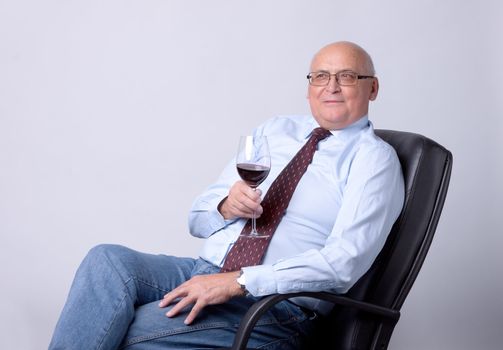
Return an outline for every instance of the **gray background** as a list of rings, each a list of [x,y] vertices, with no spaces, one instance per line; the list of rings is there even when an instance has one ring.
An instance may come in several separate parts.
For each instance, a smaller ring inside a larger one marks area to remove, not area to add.
[[[500,349],[503,343],[502,214],[502,105],[503,63],[502,34],[503,10],[501,1],[270,1],[205,1],[115,0],[61,1],[0,0],[0,349],[45,349],[77,267],[88,249],[99,243],[120,243],[147,252],[195,256],[202,242],[188,236],[185,220],[193,198],[214,180],[225,163],[233,157],[239,135],[276,114],[308,113],[305,76],[312,54],[324,44],[343,39],[358,42],[373,55],[381,85],[380,97],[371,106],[370,116],[377,127],[418,132],[433,138],[454,152],[454,165],[451,186],[438,230],[423,268],[403,308],[389,349]]]

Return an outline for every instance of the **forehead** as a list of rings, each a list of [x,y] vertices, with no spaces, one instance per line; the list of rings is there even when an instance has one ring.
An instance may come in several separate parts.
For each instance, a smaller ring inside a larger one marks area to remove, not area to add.
[[[330,46],[332,47],[327,47],[319,51],[314,57],[311,64],[311,71],[326,70],[335,72],[348,69],[351,70],[359,71],[363,69],[365,65],[365,59],[364,54],[353,48],[348,46]]]

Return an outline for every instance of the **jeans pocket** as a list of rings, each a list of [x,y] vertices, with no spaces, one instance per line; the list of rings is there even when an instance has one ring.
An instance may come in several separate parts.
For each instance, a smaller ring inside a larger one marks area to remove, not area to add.
[[[277,304],[270,310],[270,314],[275,318],[276,323],[285,324],[302,322],[308,318],[308,316],[301,308],[287,300],[283,300]]]
[[[196,261],[191,272],[192,277],[196,275],[214,274],[218,273],[220,269],[218,267],[203,259],[199,258],[200,259],[196,259]]]

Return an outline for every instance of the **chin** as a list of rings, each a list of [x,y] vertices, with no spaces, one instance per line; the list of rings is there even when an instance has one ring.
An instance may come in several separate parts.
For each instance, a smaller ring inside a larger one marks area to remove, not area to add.
[[[331,130],[337,129],[341,129],[345,127],[350,124],[349,120],[346,118],[334,118],[330,119],[326,119],[320,120],[318,122],[323,128]]]

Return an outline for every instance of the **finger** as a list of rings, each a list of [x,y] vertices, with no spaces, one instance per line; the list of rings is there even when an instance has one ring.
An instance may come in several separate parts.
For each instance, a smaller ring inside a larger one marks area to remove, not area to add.
[[[252,200],[256,202],[260,202],[261,200],[262,191],[260,189],[256,188],[254,189],[250,187],[248,187],[245,192],[246,196]]]
[[[245,192],[241,193],[237,200],[243,203],[247,203],[247,206],[255,206],[261,203],[262,201],[261,194],[258,189],[256,191],[250,188],[248,188]]]
[[[193,303],[193,300],[188,297],[184,297],[186,298],[183,298],[174,305],[171,310],[169,310],[166,314],[167,317],[171,317],[175,316],[180,313],[183,309]]]
[[[159,307],[165,307],[169,305],[174,302],[177,298],[181,297],[185,297],[187,294],[184,288],[180,288],[184,285],[182,283],[182,285],[178,287],[164,295],[163,299],[159,302]]]
[[[242,199],[241,202],[237,203],[237,207],[242,213],[251,214],[255,211],[259,204],[253,201],[246,197]]]
[[[202,304],[199,300],[192,308],[189,314],[184,321],[184,324],[188,325],[192,323],[197,316],[204,307],[203,302]]]
[[[222,209],[224,209],[226,217],[234,217],[251,218],[255,212],[256,217],[260,216],[263,210],[260,205],[262,192],[258,189],[254,190],[242,181],[237,181],[232,187],[228,195],[223,203]]]
[[[158,306],[161,308],[163,308],[167,306],[171,303],[171,300],[165,296],[159,303]]]
[[[251,201],[246,197],[241,197],[243,198],[236,199],[230,202],[229,205],[231,208],[234,215],[241,217],[252,215],[253,211],[253,209],[249,206],[253,206],[253,202]]]
[[[258,217],[262,214],[263,210],[262,206],[258,204],[252,202],[250,203],[246,203],[250,206],[248,206],[244,204],[238,204],[234,209],[237,217],[250,218],[255,214],[256,217]]]
[[[242,210],[251,216],[251,215],[255,214],[257,217],[262,213],[263,209],[260,203],[260,198],[256,201],[255,201],[248,198],[242,202],[242,205],[246,208]]]
[[[243,182],[238,182],[240,183],[237,183],[235,188],[231,189],[230,194],[233,195],[238,198],[245,196],[253,200],[254,201],[260,201],[260,198],[262,194],[261,190],[257,188],[253,188]]]

